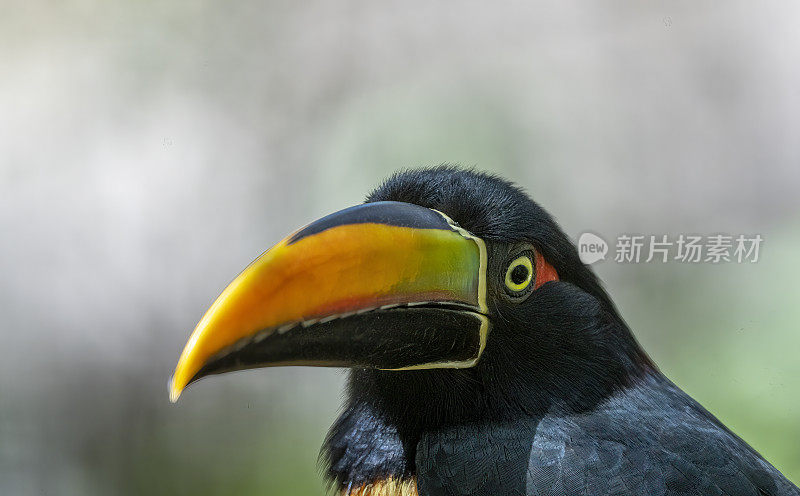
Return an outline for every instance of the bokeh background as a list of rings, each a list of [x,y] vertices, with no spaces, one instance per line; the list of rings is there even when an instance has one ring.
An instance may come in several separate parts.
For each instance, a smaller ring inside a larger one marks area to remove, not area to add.
[[[359,202],[371,187],[398,168],[451,162],[500,173],[518,182],[557,217],[571,237],[589,229],[611,240],[619,233],[760,233],[764,239],[758,264],[618,264],[608,260],[595,266],[638,337],[663,370],[796,482],[800,482],[800,304],[800,198],[800,39],[798,2],[588,2],[265,1],[188,1],[4,0],[0,22],[0,495],[299,495],[324,493],[315,459],[324,434],[338,411],[342,371],[298,368],[252,371],[209,379],[190,389],[175,406],[168,403],[166,383],[191,329],[222,288],[253,258],[294,228],[331,211]]]

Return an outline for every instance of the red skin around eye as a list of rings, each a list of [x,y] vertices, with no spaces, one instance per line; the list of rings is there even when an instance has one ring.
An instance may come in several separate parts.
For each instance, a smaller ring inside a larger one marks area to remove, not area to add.
[[[536,276],[535,289],[537,289],[546,282],[559,280],[558,274],[554,267],[550,265],[538,251],[534,253],[536,272]]]

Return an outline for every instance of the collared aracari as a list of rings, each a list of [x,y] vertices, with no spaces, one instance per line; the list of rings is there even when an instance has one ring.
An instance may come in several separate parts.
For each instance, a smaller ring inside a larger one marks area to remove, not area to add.
[[[350,367],[344,411],[331,428],[322,450],[327,477],[337,494],[362,496],[517,495],[800,495],[800,490],[707,411],[662,375],[638,344],[599,281],[552,218],[519,188],[496,176],[446,166],[398,173],[372,192],[365,203],[331,214],[293,233],[256,259],[225,289],[197,325],[181,355],[169,389],[173,402],[188,385],[205,376],[241,369],[291,365]]]

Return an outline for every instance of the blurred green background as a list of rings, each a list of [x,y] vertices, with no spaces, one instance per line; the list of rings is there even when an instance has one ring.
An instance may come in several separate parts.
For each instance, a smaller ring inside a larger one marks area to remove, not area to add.
[[[324,492],[316,461],[319,445],[339,406],[342,371],[298,368],[253,371],[211,378],[188,391],[175,406],[168,403],[166,385],[184,342],[207,306],[242,267],[289,231],[330,211],[358,203],[372,186],[397,168],[453,162],[498,172],[522,185],[559,219],[571,237],[589,229],[612,241],[619,233],[760,233],[765,240],[757,264],[598,264],[596,268],[642,343],[665,372],[796,482],[800,482],[799,260],[800,228],[800,39],[798,2],[605,2],[601,3],[364,1],[100,2],[93,0],[37,1],[5,0],[0,18],[0,383],[0,495],[304,495]]]

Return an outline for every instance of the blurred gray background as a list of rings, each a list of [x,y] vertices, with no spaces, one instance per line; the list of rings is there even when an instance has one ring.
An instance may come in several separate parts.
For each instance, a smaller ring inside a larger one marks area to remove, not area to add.
[[[497,172],[521,184],[559,219],[571,237],[589,229],[611,240],[619,233],[759,233],[765,238],[757,264],[619,264],[608,260],[595,266],[638,337],[662,369],[796,482],[800,482],[800,350],[799,309],[800,183],[800,5],[796,2],[558,2],[178,1],[5,1],[0,18],[0,429],[0,495],[256,495],[322,494],[324,487],[316,466],[317,450],[338,409],[342,371],[296,368],[253,371],[208,379],[187,391],[176,406],[168,403],[166,383],[191,329],[222,288],[252,259],[291,230],[326,213],[356,203],[387,174],[400,168],[452,162]]]

